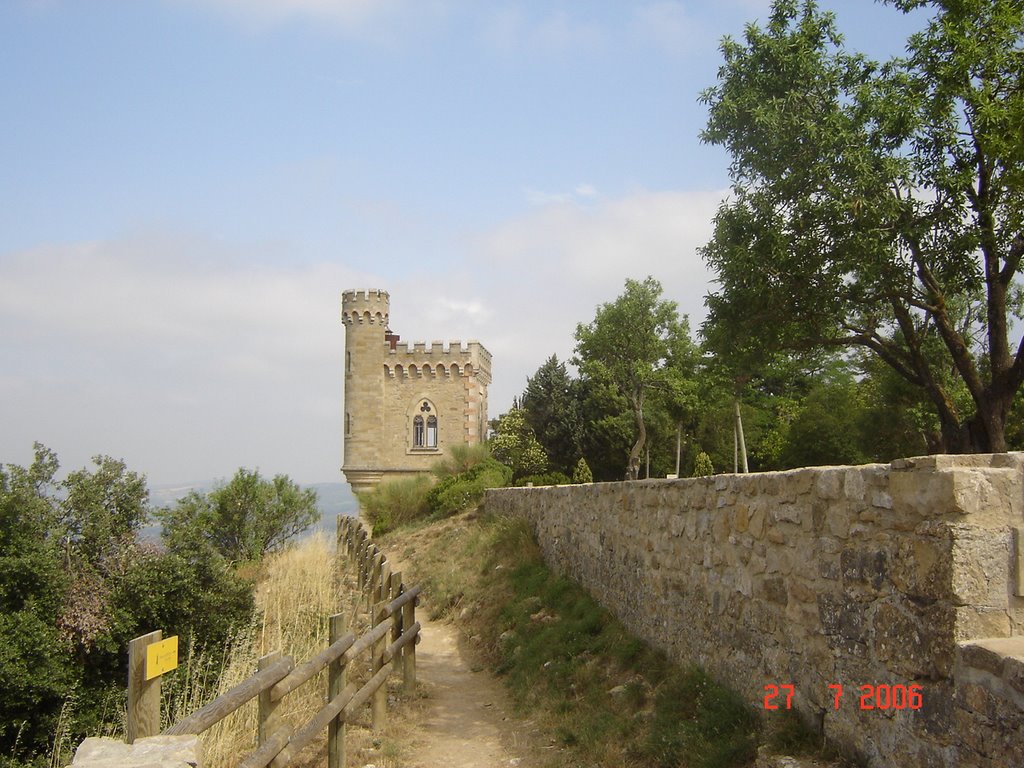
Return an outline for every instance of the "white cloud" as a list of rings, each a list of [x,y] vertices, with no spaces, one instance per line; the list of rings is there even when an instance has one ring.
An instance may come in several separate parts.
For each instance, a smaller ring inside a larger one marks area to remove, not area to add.
[[[539,18],[528,17],[520,7],[503,7],[489,14],[485,19],[482,30],[482,37],[488,46],[505,55],[527,52],[535,53],[562,54],[595,49],[603,45],[607,37],[606,32],[599,24],[572,16],[562,10],[552,11]]]
[[[575,324],[592,320],[597,305],[614,300],[622,291],[626,277],[641,279],[649,274],[663,283],[665,298],[677,301],[681,313],[689,314],[694,330],[704,315],[703,298],[710,286],[711,275],[696,252],[711,236],[712,220],[725,191],[701,192],[639,192],[585,207],[570,203],[550,203],[478,236],[471,246],[471,258],[479,275],[477,288],[487,299],[491,316],[475,330],[495,357],[495,378],[491,393],[492,411],[504,410],[525,385],[526,378],[553,352],[563,359],[571,357]]]
[[[168,0],[218,12],[250,28],[261,29],[296,20],[310,22],[350,34],[356,34],[377,39],[390,39],[398,32],[421,31],[426,20],[444,15],[448,0]]]
[[[723,192],[637,192],[619,198],[587,197],[588,204],[551,202],[485,231],[453,234],[451,259],[444,264],[427,258],[415,273],[392,259],[379,262],[383,275],[332,262],[280,267],[281,254],[265,248],[253,258],[251,249],[207,241],[146,235],[118,241],[43,246],[0,256],[0,354],[6,363],[0,377],[0,462],[29,462],[34,439],[56,450],[67,468],[82,466],[97,452],[119,456],[157,482],[188,482],[230,475],[239,465],[286,473],[303,482],[340,479],[343,328],[339,318],[342,289],[383,287],[391,294],[391,327],[406,341],[481,341],[494,356],[490,415],[506,410],[539,365],[554,352],[563,360],[571,358],[575,324],[592,320],[596,306],[619,296],[625,279],[653,275],[696,325],[711,277],[695,251],[711,235],[711,221]],[[583,183],[574,192],[585,197],[590,193]]]
[[[678,0],[664,0],[642,6],[635,11],[632,22],[632,31],[642,39],[649,41],[663,51],[674,56],[682,56],[691,53],[695,47],[704,50],[709,46],[706,31],[702,32],[699,22],[690,17],[683,3]]]
[[[524,194],[527,201],[531,206],[544,206],[563,203],[582,203],[591,201],[598,196],[598,190],[592,185],[585,183],[579,183],[571,191],[563,192],[551,192],[530,188],[524,189]]]
[[[269,472],[287,472],[301,481],[336,479],[340,458],[340,406],[342,330],[339,305],[341,288],[375,281],[341,265],[321,264],[294,268],[259,266],[225,258],[220,246],[140,237],[131,241],[44,246],[0,258],[0,322],[5,328],[0,350],[6,362],[0,385],[1,461],[26,460],[34,439],[48,444],[70,467],[83,465],[90,455],[102,452],[124,457],[132,468],[148,473],[158,482],[230,475],[237,466],[259,466]]]

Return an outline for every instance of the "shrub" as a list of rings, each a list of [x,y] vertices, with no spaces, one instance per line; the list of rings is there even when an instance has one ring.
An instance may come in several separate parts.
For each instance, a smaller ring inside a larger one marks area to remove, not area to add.
[[[358,493],[359,503],[371,524],[374,535],[380,535],[397,527],[427,517],[431,510],[426,500],[431,487],[430,477],[421,475],[413,477],[396,480],[381,484],[371,491]]]
[[[431,472],[439,479],[463,473],[489,458],[491,454],[487,444],[478,443],[476,444],[457,444],[452,446],[446,456],[433,465]]]
[[[697,477],[709,476],[714,474],[714,468],[711,459],[707,453],[702,451],[697,454],[694,462],[694,466],[692,476]]]
[[[530,483],[535,486],[545,486],[564,485],[571,484],[570,478],[561,472],[554,471],[548,473],[532,475],[522,478],[515,482],[516,486],[524,486]]]
[[[581,457],[574,468],[572,480],[573,484],[584,484],[593,482],[593,475],[585,459]]]
[[[446,477],[427,493],[427,503],[432,514],[439,517],[446,517],[461,511],[482,500],[484,491],[488,488],[508,486],[512,478],[512,470],[494,459],[489,457],[468,470],[459,474]]]

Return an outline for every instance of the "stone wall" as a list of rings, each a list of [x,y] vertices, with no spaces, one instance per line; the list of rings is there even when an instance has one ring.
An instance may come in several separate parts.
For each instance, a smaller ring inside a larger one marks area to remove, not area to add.
[[[992,768],[1024,764],[1024,601],[1020,596],[1019,531],[1024,525],[1024,454],[913,458],[883,465],[799,469],[787,472],[489,491],[487,510],[530,520],[549,564],[582,584],[637,634],[681,663],[695,662],[745,695],[755,709],[765,711],[765,685],[793,685],[793,706],[837,744],[874,766],[907,765]],[[861,709],[861,686],[889,686],[877,696],[919,684],[922,707]],[[785,709],[786,688],[771,702]],[[838,708],[832,684],[843,686]]]

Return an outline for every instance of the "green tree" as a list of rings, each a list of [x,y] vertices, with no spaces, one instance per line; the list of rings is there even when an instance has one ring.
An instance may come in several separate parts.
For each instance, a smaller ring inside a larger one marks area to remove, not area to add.
[[[74,737],[98,730],[123,690],[125,653],[129,639],[154,629],[194,638],[198,647],[221,648],[233,628],[250,619],[253,601],[251,587],[228,570],[220,558],[180,557],[139,541],[138,533],[149,512],[145,477],[130,471],[122,461],[99,455],[92,467],[70,472],[64,480],[55,480],[59,465],[55,453],[36,443],[34,461],[27,469],[12,464],[0,468],[0,678],[6,685],[0,705],[0,754],[27,763],[48,750],[59,718]]]
[[[820,12],[814,1],[776,0],[766,29],[748,25],[743,43],[726,38],[718,84],[702,94],[711,112],[703,140],[724,146],[732,155],[733,194],[716,215],[714,235],[702,254],[717,273],[721,289],[707,298],[711,322],[730,330],[753,329],[764,347],[805,348],[824,345],[867,349],[926,395],[940,422],[940,451],[1005,451],[1005,421],[1014,396],[1024,380],[1024,344],[1010,349],[1012,317],[1020,317],[1016,280],[1024,250],[1024,141],[1024,88],[1022,83],[1024,8],[1018,0],[972,0],[961,3],[889,0],[901,12],[925,6],[935,9],[926,29],[908,39],[908,56],[880,64],[845,49],[832,15]],[[961,385],[970,396],[964,407],[955,390]]]
[[[579,387],[567,371],[565,363],[559,361],[556,355],[552,355],[527,381],[527,386],[520,399],[520,405],[524,412],[526,420],[549,459],[553,469],[566,473],[570,471],[581,454],[582,446],[583,423],[581,414]]]
[[[490,444],[492,457],[513,470],[513,479],[543,473],[548,467],[548,458],[534,434],[532,427],[527,422],[523,408],[513,408],[497,420],[496,433]]]
[[[593,482],[593,475],[585,459],[582,456],[578,461],[573,471],[572,480],[573,484],[585,484]]]
[[[284,475],[276,475],[272,480],[264,479],[259,472],[240,468],[229,482],[205,494],[192,491],[173,507],[161,510],[158,514],[163,524],[162,536],[172,551],[182,553],[210,549],[232,562],[255,561],[308,528],[319,519],[316,491],[304,489]]]
[[[714,467],[711,459],[706,452],[701,451],[696,454],[693,468],[692,477],[699,477],[714,475]]]
[[[653,277],[647,277],[643,282],[627,279],[624,293],[612,303],[606,303],[597,308],[595,319],[587,325],[578,324],[575,335],[576,343],[574,362],[585,376],[607,383],[628,403],[635,429],[627,464],[627,479],[637,479],[639,472],[640,457],[647,442],[647,429],[644,417],[644,407],[651,389],[665,385],[667,363],[672,347],[685,330],[679,318],[675,302],[661,299],[662,287]]]
[[[68,577],[63,565],[59,537],[49,535],[55,518],[54,478],[58,465],[53,453],[37,443],[33,462],[28,469],[14,465],[0,466],[0,677],[4,682],[4,695],[0,697],[0,754],[23,760],[45,748],[55,729],[63,701],[75,691],[76,675],[69,644],[58,628],[68,586]]]

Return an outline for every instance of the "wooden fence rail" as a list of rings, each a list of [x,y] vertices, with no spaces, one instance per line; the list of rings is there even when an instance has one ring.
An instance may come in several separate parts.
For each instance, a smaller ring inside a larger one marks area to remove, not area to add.
[[[328,768],[345,768],[345,724],[353,720],[355,712],[373,698],[371,720],[374,731],[383,728],[386,718],[387,693],[385,684],[391,671],[402,671],[404,692],[411,693],[415,688],[416,673],[415,648],[422,625],[414,619],[421,587],[406,588],[399,573],[393,573],[386,557],[370,539],[358,519],[339,516],[337,537],[338,551],[355,563],[358,587],[370,612],[371,628],[358,638],[348,631],[341,613],[330,617],[330,646],[300,665],[276,651],[260,659],[257,673],[163,732],[167,735],[197,734],[208,729],[254,698],[259,698],[257,749],[242,759],[239,768],[283,768],[312,742],[324,728],[328,729]],[[281,721],[276,711],[282,698],[309,681],[326,667],[328,671],[327,704],[303,726],[294,729]],[[349,664],[368,650],[371,655],[373,676],[361,686],[347,682]],[[140,732],[138,737],[156,734]]]

